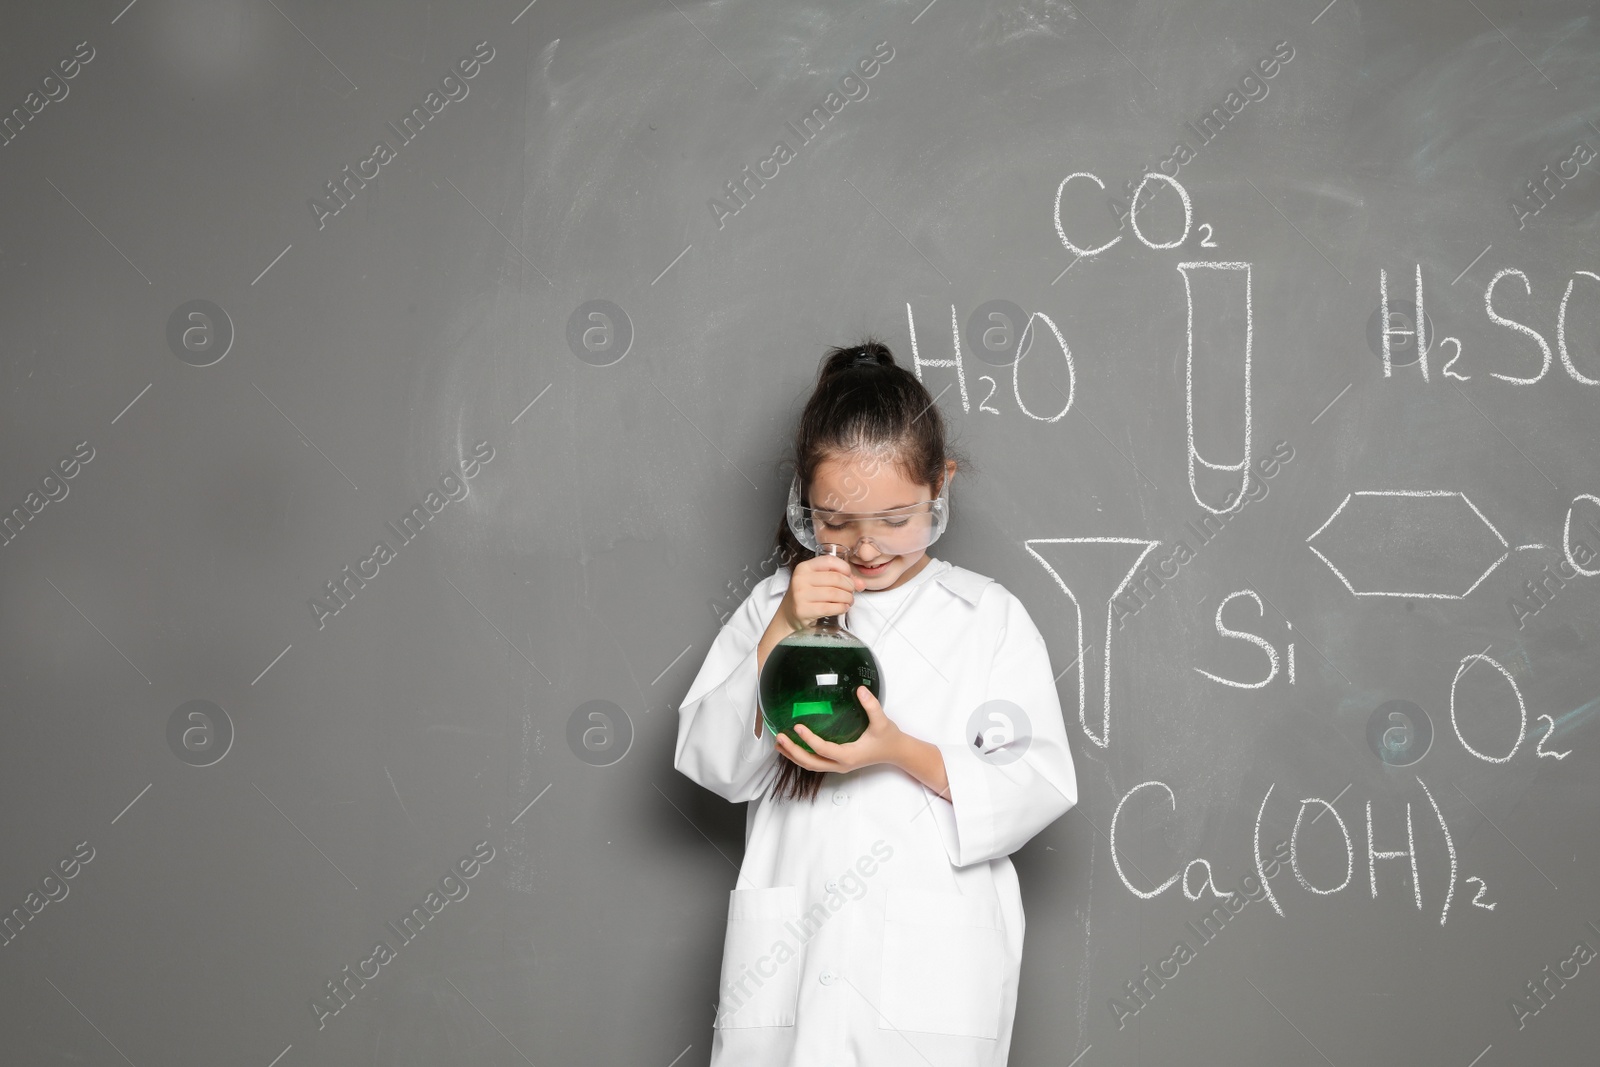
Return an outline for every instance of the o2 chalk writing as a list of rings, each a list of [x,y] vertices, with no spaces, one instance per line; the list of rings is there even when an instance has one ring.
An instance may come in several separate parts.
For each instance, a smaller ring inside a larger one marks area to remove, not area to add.
[[[1487,762],[1494,763],[1508,762],[1520,747],[1526,735],[1527,711],[1524,699],[1512,675],[1497,661],[1485,654],[1479,653],[1462,657],[1451,683],[1449,703],[1450,720],[1456,735],[1465,750],[1472,755]],[[1505,756],[1494,757],[1478,751],[1467,742],[1461,731],[1456,712],[1456,701],[1457,689],[1461,676],[1476,661],[1486,662],[1503,676],[1516,700],[1519,713],[1519,725],[1516,739]]]
[[[1449,702],[1451,723],[1458,739],[1468,753],[1486,762],[1506,763],[1514,756],[1527,736],[1527,710],[1525,700],[1515,679],[1504,666],[1483,652],[1462,657],[1451,684]],[[1516,701],[1519,712],[1519,722],[1517,736],[1505,756],[1495,757],[1479,751],[1467,742],[1457,721],[1456,704],[1457,687],[1462,676],[1473,662],[1485,661],[1503,677]],[[1540,737],[1535,749],[1536,757],[1562,759],[1570,754],[1570,750],[1559,752],[1543,748],[1555,729],[1555,721],[1549,714],[1542,714],[1538,718],[1549,723],[1549,727]]]

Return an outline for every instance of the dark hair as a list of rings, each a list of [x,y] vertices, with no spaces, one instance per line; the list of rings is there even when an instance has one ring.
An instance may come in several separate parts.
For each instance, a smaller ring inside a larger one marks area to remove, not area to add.
[[[969,462],[947,444],[945,422],[927,389],[912,372],[897,364],[887,345],[869,335],[857,346],[827,349],[814,389],[801,414],[794,441],[795,472],[800,479],[803,502],[810,503],[810,485],[819,466],[827,459],[857,452],[892,463],[907,480],[936,491],[941,488],[947,461],[953,457],[963,469]],[[779,755],[779,771],[769,795],[774,799],[815,799],[826,773],[806,769]],[[776,531],[778,566],[792,568],[815,555],[795,538],[783,516]]]

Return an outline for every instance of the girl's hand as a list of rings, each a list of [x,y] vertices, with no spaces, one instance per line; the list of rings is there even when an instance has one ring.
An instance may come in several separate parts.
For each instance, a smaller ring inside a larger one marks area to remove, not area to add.
[[[817,556],[796,564],[778,612],[793,630],[799,630],[825,616],[843,615],[852,605],[855,592],[865,588],[866,581],[855,574],[847,561],[832,556]]]
[[[842,744],[825,741],[802,723],[795,724],[795,730],[815,752],[809,754],[782,732],[777,736],[776,745],[788,759],[802,767],[816,771],[843,772],[880,763],[898,764],[897,758],[905,736],[898,726],[885,715],[879,702],[866,686],[858,686],[857,695],[869,717],[869,727],[854,741]]]

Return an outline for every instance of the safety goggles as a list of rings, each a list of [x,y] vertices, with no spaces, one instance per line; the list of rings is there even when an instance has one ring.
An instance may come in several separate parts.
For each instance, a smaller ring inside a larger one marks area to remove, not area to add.
[[[892,556],[913,554],[926,548],[937,540],[948,524],[950,478],[946,476],[938,498],[900,508],[875,512],[848,512],[832,508],[814,508],[801,502],[801,485],[797,474],[791,486],[787,508],[788,525],[795,538],[810,551],[817,552],[821,543],[841,543],[858,556],[861,544],[870,541],[880,555]]]

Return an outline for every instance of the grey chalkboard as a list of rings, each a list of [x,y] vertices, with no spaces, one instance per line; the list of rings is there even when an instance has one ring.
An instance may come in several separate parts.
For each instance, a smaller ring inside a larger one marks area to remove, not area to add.
[[[1015,855],[1029,918],[1012,1064],[1509,1064],[1586,1062],[1596,1043],[1600,588],[1600,44],[1592,4],[1485,0],[720,4],[672,0],[321,4],[284,0],[117,0],[107,5],[11,5],[0,41],[0,305],[4,305],[0,592],[5,730],[1,965],[7,1062],[326,1064],[705,1064],[744,813],[673,771],[676,708],[723,620],[773,566],[771,535],[788,487],[787,441],[824,349],[874,331],[924,380],[969,456],[937,556],[996,579],[1021,598],[1048,643],[1078,770],[1080,803]],[[1260,862],[1271,894],[1242,895]]]

